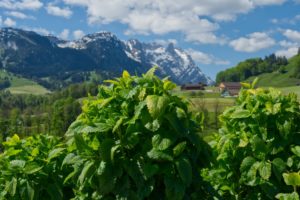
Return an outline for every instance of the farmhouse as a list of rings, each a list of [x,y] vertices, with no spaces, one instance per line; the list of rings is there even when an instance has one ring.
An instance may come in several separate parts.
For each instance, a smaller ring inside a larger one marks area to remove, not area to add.
[[[201,84],[185,84],[181,86],[181,90],[205,90],[205,88],[203,88],[207,85]]]
[[[237,96],[241,88],[241,84],[238,82],[222,82],[221,84],[220,82],[219,88],[220,92],[223,97],[236,96]]]

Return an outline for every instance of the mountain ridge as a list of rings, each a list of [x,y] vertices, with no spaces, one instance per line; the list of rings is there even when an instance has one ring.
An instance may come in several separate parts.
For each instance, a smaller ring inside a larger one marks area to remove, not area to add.
[[[67,79],[70,74],[80,74],[95,70],[99,72],[109,74],[108,77],[119,75],[124,69],[132,73],[142,74],[154,65],[159,66],[160,70],[158,75],[162,77],[169,76],[171,80],[179,84],[200,82],[210,84],[214,83],[210,78],[206,76],[196,64],[188,53],[172,44],[165,46],[155,43],[145,43],[135,40],[121,41],[117,36],[110,32],[104,31],[88,34],[77,40],[73,40],[69,41],[61,39],[52,35],[44,36],[32,31],[26,31],[21,29],[7,28],[2,28],[0,31],[0,68],[4,69],[10,72],[21,75],[25,77],[34,78],[39,80],[43,80],[47,77],[60,80],[63,76]]]

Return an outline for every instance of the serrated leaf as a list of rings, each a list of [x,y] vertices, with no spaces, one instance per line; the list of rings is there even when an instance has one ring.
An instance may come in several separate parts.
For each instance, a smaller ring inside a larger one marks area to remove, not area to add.
[[[122,125],[124,118],[121,117],[116,123],[112,131],[114,133],[118,130],[121,125]]]
[[[33,200],[34,198],[34,196],[35,192],[33,188],[29,183],[27,180],[26,184],[27,194],[28,200]]]
[[[5,190],[9,192],[7,193],[9,193],[11,197],[14,197],[16,193],[17,185],[17,180],[14,176],[12,179],[12,180],[6,183],[6,187]]]
[[[148,97],[147,95],[146,101],[148,110],[151,116],[155,119],[162,115],[162,113],[163,115],[165,110],[168,105],[169,100],[168,97],[153,95],[149,95]]]
[[[48,157],[48,161],[49,161],[54,158],[58,157],[65,149],[66,148],[57,148],[49,152]]]
[[[10,167],[16,169],[23,169],[25,166],[26,162],[23,160],[14,160],[10,161]]]
[[[89,178],[90,175],[92,170],[92,165],[93,167],[94,163],[93,161],[87,161],[84,166],[79,177],[78,178],[78,182],[81,186],[87,178]]]
[[[145,126],[145,128],[146,128],[151,131],[154,132],[158,131],[160,127],[160,123],[159,123],[158,119],[156,119],[152,122],[148,122]]]
[[[171,90],[175,88],[176,88],[176,84],[168,80],[164,81],[164,82],[163,86],[164,90]]]
[[[280,200],[299,200],[299,196],[297,192],[292,192],[294,193],[280,193],[276,195],[276,198]]]
[[[244,158],[241,164],[240,168],[240,172],[248,171],[252,165],[256,162],[256,159],[252,158],[254,157],[247,156],[249,157]]]
[[[129,78],[130,76],[129,72],[126,70],[124,70],[122,76],[122,78]]]
[[[251,114],[249,110],[239,109],[237,109],[231,114],[231,118],[236,119],[244,118],[248,118]]]
[[[148,157],[154,160],[163,161],[173,161],[172,155],[171,157],[169,154],[168,154],[164,152],[154,149],[153,149],[147,153]]]
[[[92,150],[98,150],[100,146],[100,143],[97,137],[98,136],[94,136],[93,140],[90,146],[94,149]]]
[[[44,167],[34,163],[29,163],[31,164],[27,164],[25,167],[24,173],[25,172],[27,174],[33,174],[39,171]]]
[[[270,178],[271,174],[271,164],[268,162],[261,162],[260,166],[259,171],[260,176],[265,180],[268,180]]]
[[[161,135],[157,134],[153,136],[152,139],[152,145],[154,149],[161,150],[161,151],[165,150],[171,146],[172,142],[172,140],[168,138],[163,138]]]
[[[296,156],[300,157],[300,146],[294,146],[296,147],[292,147],[291,150]]]
[[[173,153],[176,158],[178,156],[185,150],[186,146],[187,142],[186,144],[185,140],[184,142],[182,142],[176,145],[173,149]]]
[[[287,185],[296,186],[300,186],[300,174],[298,173],[294,172],[292,173],[283,173],[283,176],[284,180]]]

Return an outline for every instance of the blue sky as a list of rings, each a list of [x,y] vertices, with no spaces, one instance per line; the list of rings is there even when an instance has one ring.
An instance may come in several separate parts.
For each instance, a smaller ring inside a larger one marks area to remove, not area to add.
[[[300,0],[170,0],[0,0],[0,27],[12,27],[32,30],[44,34],[52,34],[70,40],[79,38],[86,34],[104,30],[113,32],[119,38],[123,40],[135,38],[145,42],[151,42],[155,41],[164,44],[172,42],[189,52],[202,70],[214,79],[217,72],[224,69],[234,66],[239,62],[252,57],[263,57],[272,53],[282,56],[290,57],[296,54],[300,43]]]

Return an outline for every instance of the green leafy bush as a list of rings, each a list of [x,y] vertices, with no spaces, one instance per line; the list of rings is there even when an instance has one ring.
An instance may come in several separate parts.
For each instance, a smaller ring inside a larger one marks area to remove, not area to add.
[[[22,140],[16,135],[7,139],[7,141],[3,143],[5,151],[0,155],[0,199],[18,200],[22,199],[27,200],[52,200],[69,199],[72,195],[71,187],[63,186],[64,174],[70,173],[60,168],[63,158],[64,158],[65,148],[59,144],[59,140],[55,137],[42,135],[29,137]]]
[[[100,86],[97,99],[88,100],[83,107],[83,112],[70,127],[66,135],[68,142],[68,153],[63,162],[63,166],[73,166],[73,171],[65,178],[65,183],[73,182],[77,184],[75,190],[76,199],[167,199],[173,200],[186,198],[203,199],[209,194],[209,185],[203,183],[198,169],[206,165],[209,154],[209,147],[199,137],[197,133],[202,130],[203,115],[192,115],[188,110],[188,102],[169,93],[176,85],[166,79],[161,80],[154,75],[154,67],[141,77],[131,76],[125,71],[122,77],[108,81],[111,86]]]
[[[292,94],[285,96],[275,89],[253,89],[253,85],[250,89],[241,91],[237,101],[237,105],[226,110],[220,117],[222,127],[216,137],[215,141],[211,143],[215,152],[216,159],[211,169],[203,170],[202,174],[206,180],[210,181],[223,197],[227,199],[274,199],[276,197],[280,199],[299,199],[297,193],[297,187],[299,182],[288,183],[286,173],[300,171],[300,115],[299,104],[296,95]],[[294,194],[290,185],[294,186]],[[244,84],[245,87],[251,87],[247,84]],[[277,193],[282,192],[282,194]]]

